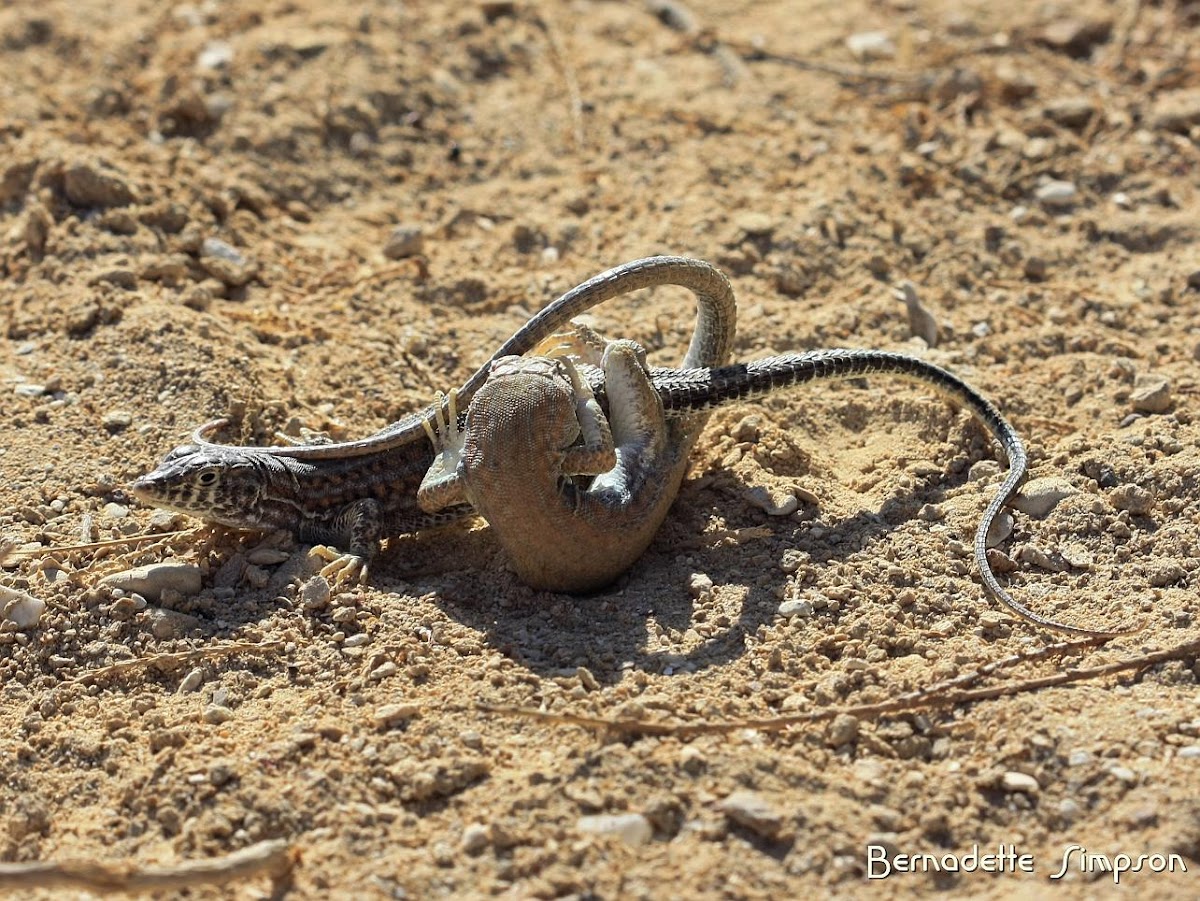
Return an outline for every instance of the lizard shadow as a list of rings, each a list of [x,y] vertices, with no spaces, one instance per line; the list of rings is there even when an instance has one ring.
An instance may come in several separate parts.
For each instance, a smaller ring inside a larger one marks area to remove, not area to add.
[[[753,526],[768,529],[764,550],[754,549],[762,567],[754,574],[744,545],[701,544],[704,523],[720,509],[708,488],[686,488],[654,542],[633,568],[608,588],[585,596],[538,592],[523,585],[505,565],[503,553],[487,528],[462,533],[452,540],[453,550],[436,550],[432,556],[482,561],[472,570],[441,570],[435,559],[425,575],[410,577],[448,616],[480,632],[486,642],[517,663],[542,675],[563,676],[585,666],[600,684],[618,683],[626,670],[693,672],[731,662],[746,653],[746,638],[777,619],[780,600],[775,589],[787,579],[777,562],[790,547],[807,553],[811,565],[823,567],[859,552],[864,541],[875,541],[914,517],[923,504],[941,501],[947,489],[966,481],[965,473],[918,485],[885,501],[878,510],[866,510],[842,519],[822,522],[820,536],[811,535],[812,523],[771,517],[749,509],[730,523],[730,527]],[[731,574],[729,584],[743,583],[746,593],[737,616],[696,642],[696,603],[687,584],[692,572],[705,572],[721,585],[721,573]],[[698,552],[681,554],[675,543],[684,541]],[[835,618],[844,614],[820,610],[813,616]],[[660,649],[663,644],[680,646],[689,644],[688,650]]]

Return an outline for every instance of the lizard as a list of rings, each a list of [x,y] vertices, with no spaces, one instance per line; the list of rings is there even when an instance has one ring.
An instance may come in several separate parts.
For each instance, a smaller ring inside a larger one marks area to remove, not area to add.
[[[444,418],[441,400],[364,439],[342,443],[283,447],[244,447],[216,444],[206,437],[226,422],[220,419],[197,428],[190,443],[173,449],[156,468],[130,485],[134,496],[145,502],[229,527],[264,531],[287,530],[304,542],[321,543],[315,549],[329,561],[321,573],[330,579],[365,579],[381,538],[412,532],[471,515],[471,505],[445,506],[433,513],[420,508],[417,490],[436,458],[425,431]],[[459,402],[466,405],[485,384],[497,359],[527,353],[584,311],[610,299],[641,288],[672,284],[689,288],[698,300],[697,322],[687,356],[693,360],[725,361],[732,345],[736,313],[732,289],[720,271],[704,262],[680,257],[651,257],[617,266],[583,282],[536,314],[454,393]],[[877,371],[902,374],[911,366],[930,366],[917,359],[873,351],[825,351],[848,355],[831,368],[795,366],[793,375],[783,377],[754,363],[727,371],[736,377],[715,381],[710,369],[679,370],[656,368],[649,370],[667,416],[694,416],[703,409],[802,379],[866,374],[845,371],[875,360],[883,367]],[[994,427],[991,414],[981,416],[1002,441],[1011,471],[986,510],[977,535],[974,555],[988,593],[1029,621],[1060,631],[1099,634],[1050,621],[1025,608],[1000,587],[987,562],[982,536],[1025,478],[1026,456],[1016,432],[988,405],[1004,427]],[[971,405],[988,402],[944,370],[932,367],[953,381],[948,392]],[[603,397],[603,377],[588,386]],[[339,555],[322,546],[327,542],[345,551]]]
[[[489,380],[467,405],[465,418],[458,415],[459,398],[452,393],[428,428],[438,454],[418,491],[418,504],[431,513],[469,503],[488,522],[520,578],[535,588],[571,592],[593,591],[615,580],[644,552],[674,499],[687,461],[677,445],[676,419],[818,379],[889,375],[920,382],[970,411],[999,443],[1008,461],[1008,473],[987,506],[974,536],[974,558],[987,593],[1026,621],[1056,631],[1094,637],[1116,637],[1141,627],[1101,631],[1068,625],[1038,614],[1016,600],[1000,585],[986,557],[991,524],[1027,476],[1028,458],[1019,434],[994,405],[954,373],[919,358],[888,351],[837,349],[785,354],[717,368],[647,369],[642,348],[630,341],[609,342],[601,351],[575,341],[552,356],[499,358],[491,362]],[[566,350],[583,351],[585,372],[600,366],[608,401],[607,420],[590,386]]]
[[[347,442],[313,445],[269,447],[230,446],[214,443],[208,436],[227,422],[219,419],[197,428],[190,443],[174,448],[155,469],[132,482],[131,494],[146,503],[233,528],[267,531],[286,530],[303,542],[315,544],[314,551],[328,562],[321,574],[338,581],[367,578],[369,563],[383,538],[418,531],[471,513],[468,507],[429,514],[417,507],[416,490],[434,458],[423,425],[435,416],[433,406],[404,417],[367,438]],[[676,285],[689,289],[697,299],[696,323],[686,358],[696,365],[717,365],[729,359],[736,327],[736,303],[728,279],[713,265],[684,257],[664,256],[636,260],[602,272],[565,293],[527,321],[492,357],[525,354],[586,310],[608,300],[642,288]],[[465,403],[485,383],[490,368],[485,363],[456,392]]]

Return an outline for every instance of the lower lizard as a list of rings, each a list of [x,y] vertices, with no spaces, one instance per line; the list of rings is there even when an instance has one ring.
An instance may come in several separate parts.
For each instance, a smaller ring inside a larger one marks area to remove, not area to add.
[[[130,489],[137,498],[153,505],[195,516],[205,521],[241,529],[291,531],[300,541],[335,546],[342,554],[322,548],[329,563],[322,573],[338,580],[367,576],[367,565],[383,538],[416,531],[469,514],[469,508],[449,509],[430,515],[416,505],[416,489],[434,459],[423,425],[435,414],[431,407],[402,419],[367,439],[334,444],[282,447],[244,447],[215,444],[205,436],[224,423],[223,419],[198,428],[191,443],[172,450],[156,469],[134,481]],[[582,312],[612,298],[643,288],[671,285],[687,288],[696,296],[698,308],[696,324],[686,359],[692,367],[718,365],[728,360],[735,332],[736,306],[731,287],[722,273],[708,263],[680,257],[652,257],[623,264],[585,281],[540,311],[499,348],[494,357],[524,354]],[[465,403],[483,383],[489,371],[486,363],[458,391]]]
[[[951,372],[909,355],[873,350],[827,350],[789,354],[713,369],[648,370],[638,346],[625,341],[610,343],[600,359],[611,430],[588,383],[568,357],[509,357],[493,361],[488,381],[470,403],[461,421],[451,394],[448,416],[439,414],[429,431],[439,453],[417,494],[422,507],[431,513],[469,503],[488,521],[520,577],[535,588],[582,592],[602,587],[621,575],[645,550],[673,500],[686,463],[673,443],[673,416],[693,413],[818,379],[890,375],[931,386],[979,419],[1003,448],[1010,469],[985,511],[974,536],[974,556],[987,592],[1019,616],[1039,626],[1073,634],[1099,636],[1124,634],[1128,630],[1098,631],[1067,625],[1037,614],[1013,598],[997,581],[987,560],[987,539],[992,523],[1026,477],[1027,457],[1018,434],[993,404]]]

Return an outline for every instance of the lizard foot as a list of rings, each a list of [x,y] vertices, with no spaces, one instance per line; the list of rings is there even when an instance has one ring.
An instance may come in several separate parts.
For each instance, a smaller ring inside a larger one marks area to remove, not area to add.
[[[457,391],[451,390],[447,396],[439,393],[432,419],[423,419],[422,424],[433,447],[436,455],[418,489],[417,496],[419,506],[427,512],[436,512],[457,504],[467,503],[464,486],[458,472],[466,441],[466,431],[460,427],[457,405]]]
[[[356,584],[364,584],[368,577],[368,561],[361,555],[340,552],[336,549],[326,545],[316,545],[309,550],[309,557],[326,563],[320,570],[320,575],[333,586],[338,587]]]
[[[439,393],[432,422],[428,419],[423,420],[422,424],[436,452],[440,453],[443,471],[453,472],[461,456],[465,438],[464,432],[459,425],[459,415],[457,405],[457,390],[453,389],[447,394]]]
[[[603,356],[609,342],[593,329],[588,326],[573,322],[569,331],[557,332],[544,339],[531,351],[530,355],[557,358],[571,357],[578,362],[599,368],[602,364]]]

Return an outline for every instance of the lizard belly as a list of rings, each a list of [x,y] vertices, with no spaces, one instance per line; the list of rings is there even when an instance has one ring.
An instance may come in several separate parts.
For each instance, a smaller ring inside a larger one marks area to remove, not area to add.
[[[488,522],[520,579],[537,590],[584,594],[606,587],[628,570],[644,553],[665,517],[678,489],[686,465],[686,458],[670,472],[656,472],[656,480],[633,493],[621,492],[626,498],[633,497],[634,504],[618,502],[616,494],[583,492],[577,504],[564,495],[544,496],[541,502],[526,505],[519,513],[503,503],[493,511],[481,497],[480,512]]]

